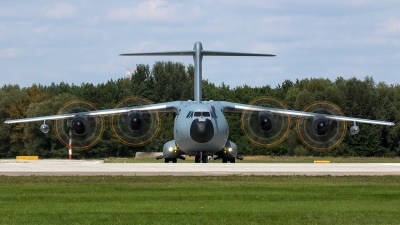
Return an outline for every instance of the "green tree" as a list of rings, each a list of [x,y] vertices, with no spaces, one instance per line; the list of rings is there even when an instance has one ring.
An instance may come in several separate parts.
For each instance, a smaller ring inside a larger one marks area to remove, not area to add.
[[[54,151],[64,151],[65,155],[68,155],[67,149],[59,142],[57,137],[55,133],[54,121],[47,121],[46,124],[50,127],[50,132],[45,134],[40,131],[39,126],[45,122],[44,121],[38,122],[27,123],[24,130],[24,148],[27,155],[37,155],[41,157],[47,158],[51,158]],[[48,115],[55,115],[59,110],[65,103],[76,99],[76,97],[71,95],[68,93],[63,93],[41,102],[35,103],[30,104],[26,114],[27,117],[34,117]]]
[[[21,99],[23,99],[25,95],[25,89],[22,90],[18,85],[4,85],[0,90],[0,117],[3,122],[11,117],[8,111],[11,106]],[[11,136],[13,132],[13,127],[7,124],[1,123],[0,124],[0,158],[9,158],[14,156],[10,150],[14,144],[11,141]]]
[[[24,96],[18,99],[5,110],[8,115],[8,119],[27,118],[27,113],[28,107],[33,103],[38,103],[51,97],[51,93],[47,91],[42,91],[41,86],[33,85],[33,86],[24,90]],[[10,136],[10,142],[13,144],[10,149],[12,155],[19,155],[17,154],[23,155],[27,154],[23,144],[27,141],[24,131],[25,127],[25,123],[19,123],[11,125],[12,132]]]

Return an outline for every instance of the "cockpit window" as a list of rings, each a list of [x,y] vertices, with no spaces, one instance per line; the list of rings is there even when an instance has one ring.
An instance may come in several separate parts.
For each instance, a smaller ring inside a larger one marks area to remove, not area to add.
[[[210,112],[204,112],[196,111],[198,112],[194,112],[194,117],[210,117]]]
[[[208,112],[202,112],[202,116],[205,117],[210,117],[210,113]]]
[[[195,112],[194,115],[194,117],[200,117],[201,116],[201,112]]]

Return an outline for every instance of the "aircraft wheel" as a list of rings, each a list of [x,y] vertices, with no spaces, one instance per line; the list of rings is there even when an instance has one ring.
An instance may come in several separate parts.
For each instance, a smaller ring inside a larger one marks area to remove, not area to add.
[[[224,159],[223,157],[222,162],[223,163],[227,163],[227,159]]]
[[[177,163],[177,158],[173,158],[172,161],[172,163]]]
[[[165,159],[165,163],[169,163],[170,159],[166,158]]]
[[[200,157],[201,156],[197,155],[195,157],[195,163],[200,163]]]
[[[235,163],[235,158],[234,158],[230,160],[230,163]]]
[[[203,155],[202,158],[202,163],[208,163],[208,155]]]

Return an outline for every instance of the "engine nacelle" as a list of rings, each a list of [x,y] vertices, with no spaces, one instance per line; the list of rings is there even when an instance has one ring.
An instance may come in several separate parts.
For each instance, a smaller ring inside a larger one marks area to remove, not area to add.
[[[320,136],[325,136],[328,132],[329,126],[328,128],[329,123],[328,119],[324,116],[314,116],[312,124],[313,132],[315,135]]]
[[[351,135],[355,135],[359,133],[360,129],[357,125],[355,125],[351,127],[350,130]]]
[[[48,125],[44,123],[44,125],[43,123],[40,127],[40,130],[44,133],[48,133],[49,131],[50,130]]]
[[[261,111],[260,113],[259,111],[258,119],[259,127],[262,132],[267,132],[272,130],[273,126],[273,125],[276,121],[276,120],[272,112],[266,111]]]
[[[127,120],[129,130],[134,131],[140,131],[142,126],[142,113],[139,111],[136,111],[128,113]]]
[[[84,114],[77,114],[73,119],[71,124],[73,131],[75,135],[85,135],[88,131],[88,120],[86,115]]]

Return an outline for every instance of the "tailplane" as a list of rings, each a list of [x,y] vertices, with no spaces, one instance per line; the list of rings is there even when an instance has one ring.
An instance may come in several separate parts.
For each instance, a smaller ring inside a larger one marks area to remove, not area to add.
[[[276,55],[270,54],[248,53],[231,52],[211,51],[203,50],[201,42],[195,42],[193,50],[185,51],[180,51],[160,52],[140,53],[136,53],[120,54],[120,56],[193,56],[194,60],[195,73],[194,84],[194,101],[202,101],[202,60],[203,56],[253,56],[272,57]]]

